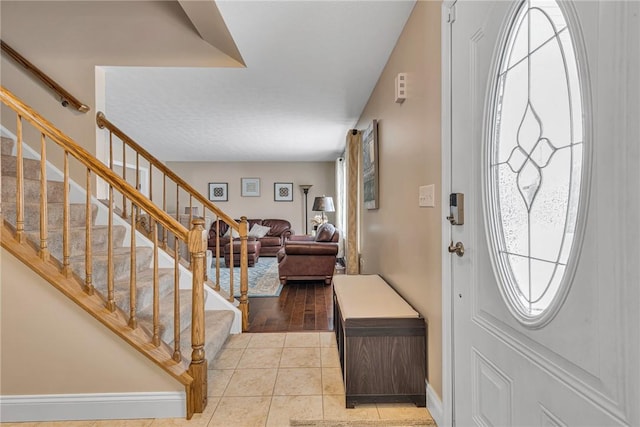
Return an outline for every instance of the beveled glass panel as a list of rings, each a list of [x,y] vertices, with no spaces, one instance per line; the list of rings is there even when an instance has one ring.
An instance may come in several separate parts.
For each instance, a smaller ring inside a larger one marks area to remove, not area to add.
[[[531,63],[530,86],[530,103],[535,106],[536,112],[540,120],[544,125],[544,136],[556,147],[567,146],[571,141],[571,112],[570,108],[567,76],[559,43],[554,40],[533,53],[530,58]]]
[[[516,147],[518,131],[521,117],[521,112],[526,108],[528,100],[527,79],[528,79],[527,62],[524,61],[512,68],[500,78],[503,88],[502,96],[498,101],[497,107],[500,111],[500,120],[499,125],[496,129],[497,133],[496,138],[502,142],[495,147],[499,150],[498,157],[498,163],[505,162],[509,158],[514,147]]]
[[[548,41],[555,37],[555,30],[548,16],[540,9],[532,9],[528,16],[529,20],[529,24],[534,31],[531,31],[530,36],[529,52],[533,52]]]
[[[570,284],[565,275],[574,243],[579,215],[584,145],[582,96],[574,46],[561,9],[555,1],[532,1],[523,1],[513,19],[500,61],[496,78],[492,127],[488,147],[488,162],[485,191],[490,248],[502,294],[518,319],[533,326],[551,306],[556,312],[561,304],[557,297]]]
[[[571,113],[572,133],[572,143],[579,143],[583,141],[583,132],[582,123],[583,117],[582,98],[580,88],[580,82],[578,72],[577,66],[567,66],[567,73]],[[559,34],[559,38],[566,63],[576,65],[576,58],[574,48],[568,29],[566,29]]]
[[[509,255],[506,257],[511,268],[511,272],[517,285],[516,294],[520,295],[523,303],[530,301],[529,271],[529,259],[522,256]]]
[[[531,210],[529,218],[531,229],[531,241],[530,256],[555,262],[559,259],[564,237],[567,213],[571,168],[570,149],[565,148],[557,151],[548,166],[544,169],[545,179],[540,189],[538,198],[535,205]]]
[[[567,27],[567,24],[563,14],[555,0],[530,0],[530,8],[538,8],[545,12],[549,18],[553,23],[556,29],[556,32],[559,32],[563,29]]]
[[[515,37],[510,41],[511,45],[508,52],[508,59],[503,65],[505,69],[512,67],[528,55],[528,42],[529,22],[526,18],[526,14],[521,14],[514,24]]]
[[[531,277],[531,293],[530,302],[532,303],[541,299],[548,290],[550,284],[555,273],[556,264],[534,259],[530,259]]]
[[[528,248],[528,238],[529,238],[526,206],[522,203],[520,195],[517,188],[516,175],[511,172],[506,165],[499,165],[499,172],[500,188],[504,190],[499,192],[499,200],[502,234],[504,241],[504,248],[508,253],[526,255]]]

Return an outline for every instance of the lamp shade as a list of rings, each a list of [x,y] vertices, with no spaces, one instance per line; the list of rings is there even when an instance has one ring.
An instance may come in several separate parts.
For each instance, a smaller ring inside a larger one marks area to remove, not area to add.
[[[323,196],[319,197],[315,197],[314,202],[312,209],[314,211],[331,212],[335,211],[334,205],[332,197],[328,196]]]

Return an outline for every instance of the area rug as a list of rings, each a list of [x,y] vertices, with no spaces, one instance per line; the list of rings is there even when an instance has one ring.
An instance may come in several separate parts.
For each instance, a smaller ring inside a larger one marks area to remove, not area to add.
[[[437,424],[431,419],[417,419],[395,420],[355,420],[351,421],[341,420],[298,420],[292,419],[290,422],[290,426],[306,427],[411,427],[434,426]]]
[[[248,267],[248,297],[279,297],[282,287],[279,280],[277,258],[275,257],[260,257],[257,263],[252,267]],[[225,266],[224,259],[220,259],[220,287],[229,293],[230,269]],[[240,297],[240,268],[235,266],[233,270],[234,290],[234,297]],[[209,280],[215,283],[216,278],[215,271],[215,259],[208,271]]]

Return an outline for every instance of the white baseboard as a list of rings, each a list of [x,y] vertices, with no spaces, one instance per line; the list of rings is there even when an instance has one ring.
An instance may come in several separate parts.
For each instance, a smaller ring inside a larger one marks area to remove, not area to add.
[[[427,381],[426,386],[427,408],[431,415],[438,426],[444,426],[443,421],[443,406],[441,400],[435,391]]]
[[[60,395],[30,395],[0,396],[0,422],[42,421],[85,420],[153,418],[186,418],[186,397],[185,392],[143,392],[137,393],[72,394]]]

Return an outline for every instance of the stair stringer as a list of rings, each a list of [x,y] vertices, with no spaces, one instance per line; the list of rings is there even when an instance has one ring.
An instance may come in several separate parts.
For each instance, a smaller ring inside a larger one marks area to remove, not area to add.
[[[142,328],[131,329],[128,325],[128,315],[118,308],[112,313],[106,313],[102,297],[97,293],[90,295],[82,290],[83,285],[76,276],[66,277],[62,272],[58,261],[51,257],[49,261],[43,261],[39,256],[37,249],[28,242],[20,243],[15,239],[13,230],[8,224],[3,222],[1,229],[0,242],[2,247],[23,263],[27,265],[36,273],[97,320],[130,345],[166,372],[184,386],[188,401],[190,401],[191,387],[193,379],[188,372],[188,366],[184,363],[177,363],[172,359],[173,349],[163,342],[157,347],[151,344],[152,336]]]
[[[235,315],[230,334],[238,334],[242,332],[242,314],[235,304],[230,302],[223,296],[208,286],[204,286],[205,292],[205,310],[231,310]],[[86,190],[73,180],[69,180],[69,197],[70,203],[86,203]],[[97,206],[97,213],[95,219],[95,225],[108,225],[109,209],[95,197],[91,196],[92,205]],[[192,283],[193,277],[191,271],[180,263],[179,289],[192,289]],[[119,216],[114,214],[113,224],[122,226],[126,229],[122,247],[131,247],[131,225]],[[158,268],[172,268],[174,264],[174,258],[159,247],[158,254]],[[47,161],[47,180],[63,182],[63,172]],[[23,142],[23,157],[31,159],[40,160],[40,154],[27,144]],[[141,233],[136,230],[136,245],[153,248],[153,242]],[[17,141],[17,136],[3,126],[0,126],[0,135]],[[12,155],[17,154],[15,145],[12,150]],[[149,267],[153,267],[150,263]]]

